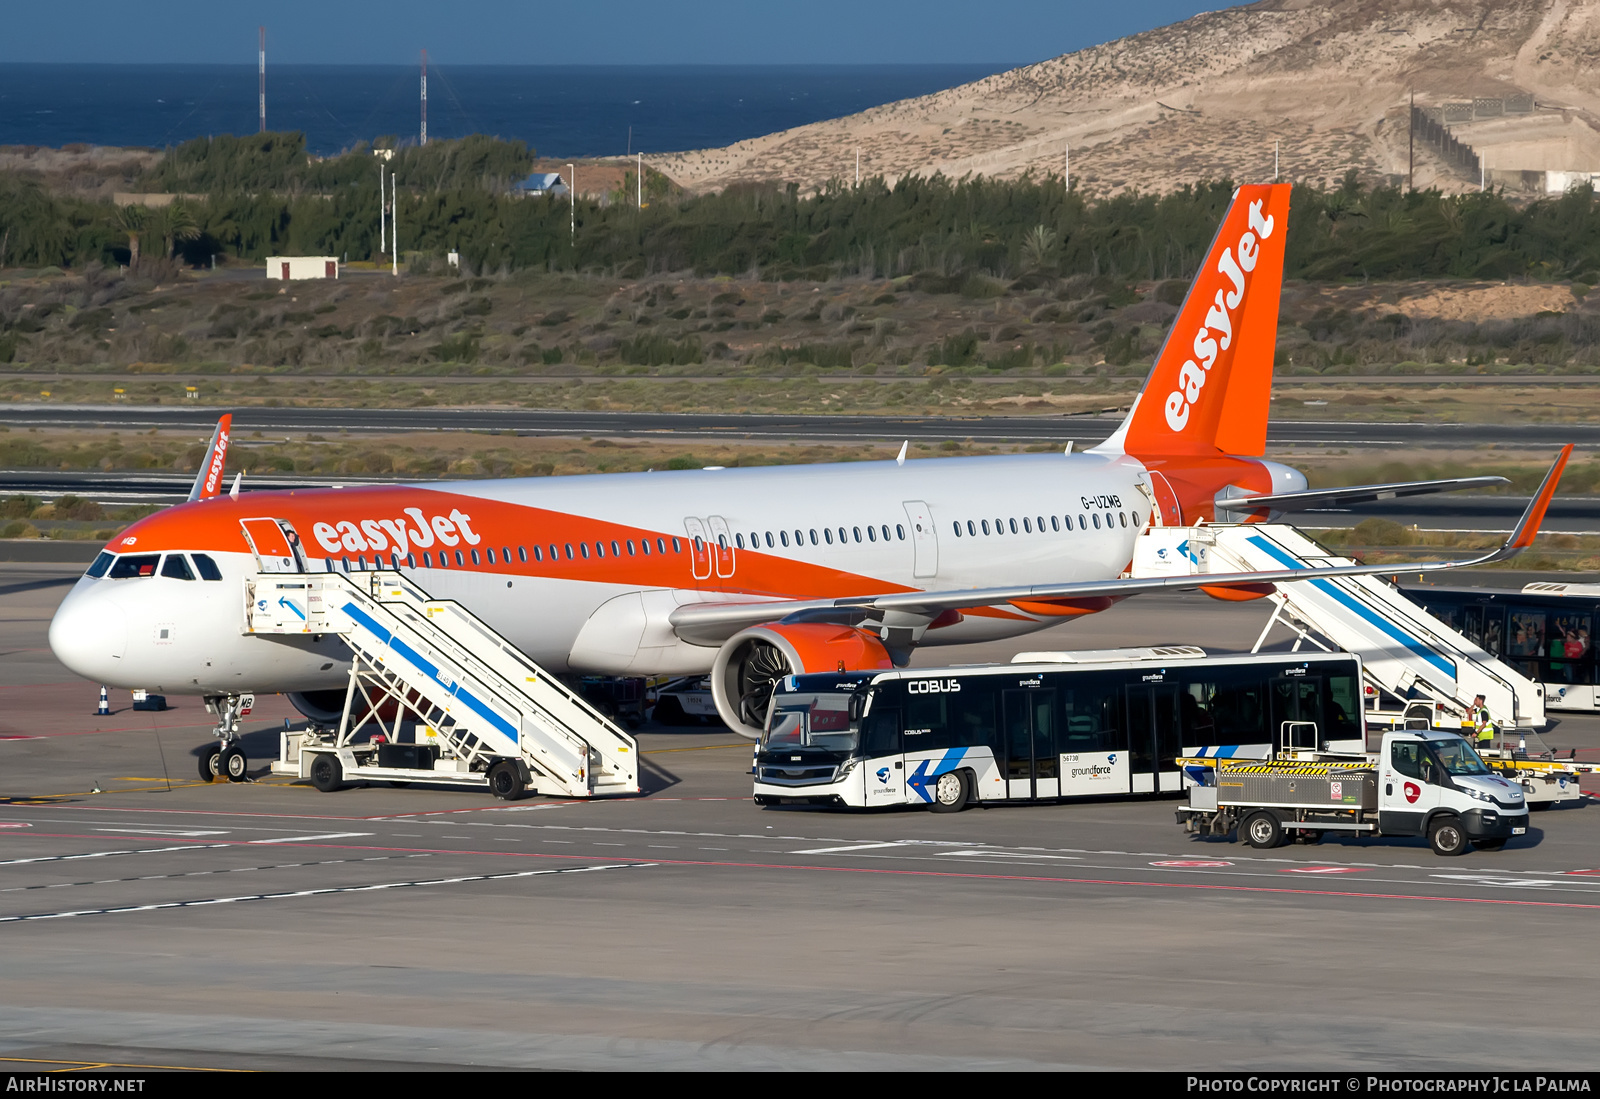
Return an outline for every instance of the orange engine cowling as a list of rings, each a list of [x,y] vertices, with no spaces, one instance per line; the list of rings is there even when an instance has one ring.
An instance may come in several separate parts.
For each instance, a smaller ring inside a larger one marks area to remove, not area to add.
[[[752,739],[760,738],[775,683],[789,674],[893,668],[893,662],[878,636],[854,627],[817,623],[764,625],[743,630],[721,645],[711,671],[711,690],[720,716],[730,729]]]

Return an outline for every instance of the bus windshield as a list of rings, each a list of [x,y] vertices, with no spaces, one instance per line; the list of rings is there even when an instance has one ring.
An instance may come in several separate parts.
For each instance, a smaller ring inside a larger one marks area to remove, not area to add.
[[[1492,773],[1475,750],[1465,740],[1455,737],[1451,737],[1427,742],[1446,771],[1453,775],[1486,775]]]
[[[775,693],[762,743],[763,750],[776,750],[813,747],[835,752],[852,753],[858,745],[858,728],[862,699],[859,695],[828,693]]]

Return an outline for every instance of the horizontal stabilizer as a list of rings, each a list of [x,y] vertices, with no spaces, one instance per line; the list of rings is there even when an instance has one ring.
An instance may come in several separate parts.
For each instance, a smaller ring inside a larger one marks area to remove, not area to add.
[[[1219,507],[1232,512],[1267,510],[1287,512],[1336,507],[1396,498],[1493,487],[1509,483],[1508,478],[1497,476],[1473,477],[1354,486],[1232,498],[1217,502]]]

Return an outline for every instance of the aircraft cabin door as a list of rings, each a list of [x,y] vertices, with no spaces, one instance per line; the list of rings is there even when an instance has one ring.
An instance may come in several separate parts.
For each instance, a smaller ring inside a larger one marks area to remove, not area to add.
[[[711,575],[711,552],[704,523],[698,517],[686,517],[684,521],[686,532],[690,536],[692,575],[695,580],[707,580]]]
[[[1181,790],[1181,776],[1176,760],[1181,751],[1178,688],[1176,684],[1141,684],[1126,687],[1126,707],[1130,749],[1131,793],[1176,792]]]
[[[244,537],[256,559],[258,572],[267,573],[295,573],[307,571],[303,557],[298,536],[292,525],[285,521],[267,517],[241,519],[241,526]]]
[[[909,532],[914,548],[914,577],[934,577],[938,571],[938,552],[937,537],[931,518],[930,510],[924,501],[908,501],[903,504],[909,523]]]
[[[717,577],[723,579],[732,578],[735,572],[736,560],[732,534],[727,523],[723,517],[714,515],[708,518],[710,549],[712,553]]]
[[[1051,798],[1060,796],[1060,757],[1057,742],[1055,715],[1055,691],[1051,689],[1015,689],[1003,691],[1003,726],[1005,734],[1007,794],[1009,798]]]

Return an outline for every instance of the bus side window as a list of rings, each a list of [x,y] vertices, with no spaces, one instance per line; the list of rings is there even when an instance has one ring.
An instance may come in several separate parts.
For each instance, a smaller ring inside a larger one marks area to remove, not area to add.
[[[976,677],[963,683],[964,689],[961,694],[950,696],[949,705],[951,732],[947,747],[990,747],[999,755],[1002,731],[995,717],[995,693],[993,686],[996,677]]]
[[[1119,729],[1118,715],[1119,685],[1115,678],[1103,676],[1084,676],[1076,674],[1062,679],[1063,718],[1059,737],[1059,750],[1066,753],[1116,751],[1126,748],[1126,741]]]
[[[901,714],[898,709],[883,708],[874,710],[862,721],[861,730],[864,757],[871,758],[899,754],[901,750]]]

